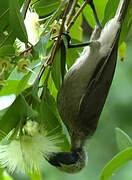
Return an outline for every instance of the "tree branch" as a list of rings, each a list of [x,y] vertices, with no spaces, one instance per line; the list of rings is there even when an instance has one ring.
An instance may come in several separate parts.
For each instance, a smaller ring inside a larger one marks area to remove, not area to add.
[[[89,2],[89,0],[85,0],[85,1],[78,11],[69,24],[66,31],[69,32],[69,30],[73,25],[80,14],[84,8]]]

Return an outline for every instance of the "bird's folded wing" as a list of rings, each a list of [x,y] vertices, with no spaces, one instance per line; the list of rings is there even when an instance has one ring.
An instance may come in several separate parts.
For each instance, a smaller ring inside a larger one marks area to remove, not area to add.
[[[78,119],[78,123],[84,125],[80,128],[82,129],[84,126],[84,129],[83,130],[86,136],[89,136],[93,134],[97,126],[98,120],[102,111],[104,105],[110,88],[113,78],[115,70],[117,58],[118,40],[119,39],[117,39],[108,57],[105,57],[105,61],[103,58],[102,60],[102,64],[99,64],[94,73],[89,84],[86,92],[81,101]]]

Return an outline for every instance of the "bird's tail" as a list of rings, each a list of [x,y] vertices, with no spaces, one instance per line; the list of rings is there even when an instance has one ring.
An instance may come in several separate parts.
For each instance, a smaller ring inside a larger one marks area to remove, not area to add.
[[[115,17],[117,17],[117,21],[121,23],[122,23],[126,14],[126,10],[127,11],[130,0],[120,0],[118,7],[116,12]]]
[[[107,55],[110,50],[114,45],[116,41],[119,37],[123,21],[126,14],[126,10],[127,11],[130,0],[120,0],[117,10],[115,14],[114,18],[113,18],[106,24],[101,33],[99,40],[102,46],[101,45],[101,49],[100,51],[102,55],[103,56]]]

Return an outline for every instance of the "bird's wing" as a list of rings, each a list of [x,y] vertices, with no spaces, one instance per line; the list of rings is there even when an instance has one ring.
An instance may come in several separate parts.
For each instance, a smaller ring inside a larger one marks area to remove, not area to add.
[[[110,88],[113,78],[115,70],[117,58],[118,40],[116,40],[116,41],[112,49],[112,50],[108,56],[109,57],[105,57],[105,61],[104,59],[102,59],[102,63],[99,64],[94,73],[89,84],[86,92],[81,101],[80,108],[79,112],[78,119],[77,123],[81,124],[81,129],[85,134],[87,136],[92,135],[94,132],[97,126],[98,120],[102,111],[104,105]]]

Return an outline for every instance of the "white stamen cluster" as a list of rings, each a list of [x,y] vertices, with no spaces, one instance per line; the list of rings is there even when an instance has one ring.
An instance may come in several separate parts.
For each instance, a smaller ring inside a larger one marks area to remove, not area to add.
[[[7,168],[12,174],[14,171],[25,172],[35,172],[39,171],[40,167],[44,161],[44,157],[48,158],[48,157],[50,153],[59,151],[61,149],[56,145],[62,142],[57,137],[49,136],[48,135],[44,128],[40,130],[40,126],[36,122],[28,121],[26,125],[24,126],[23,131],[23,135],[18,138],[11,140],[8,144],[0,145],[0,163],[2,167]]]

